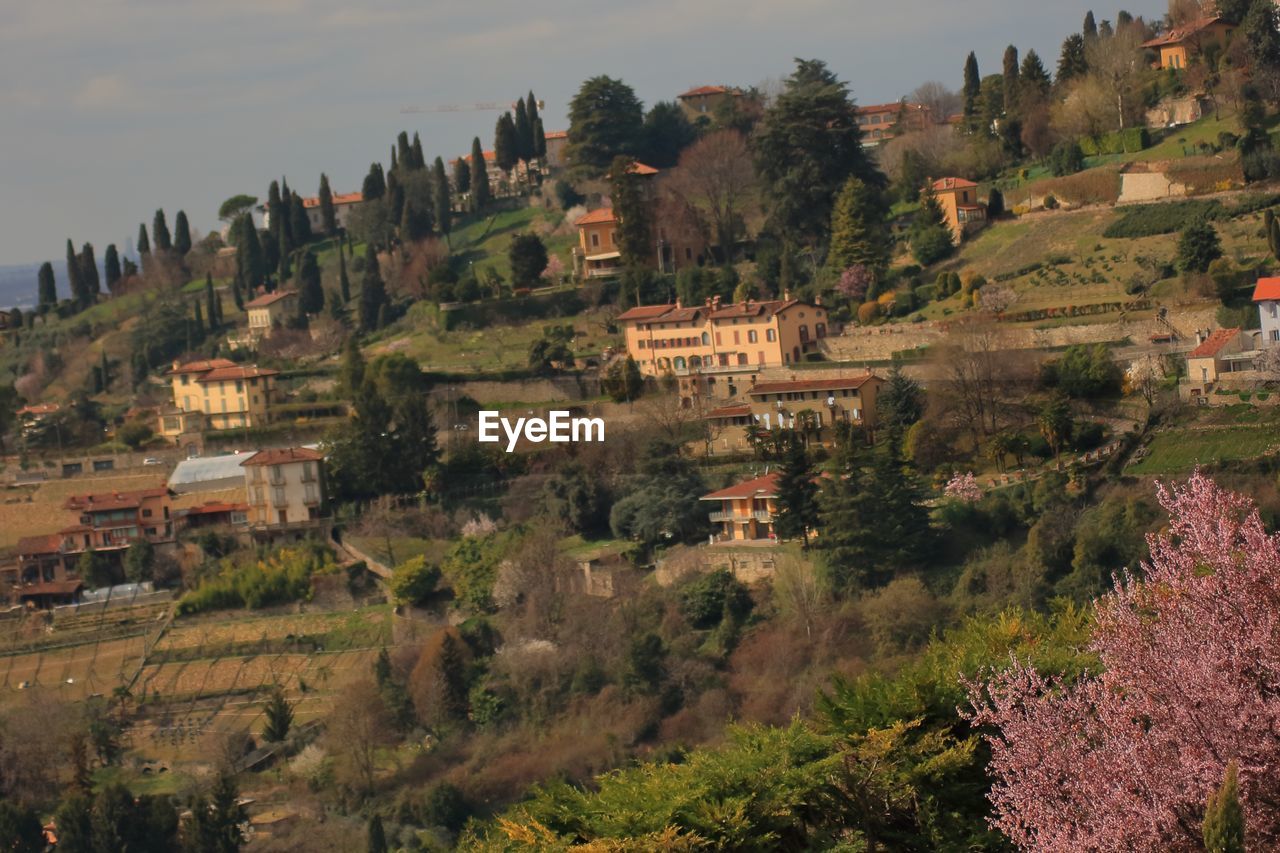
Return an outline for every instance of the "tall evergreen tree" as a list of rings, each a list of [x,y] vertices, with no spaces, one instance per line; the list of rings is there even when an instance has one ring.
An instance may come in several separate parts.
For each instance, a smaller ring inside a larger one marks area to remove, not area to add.
[[[318,198],[324,232],[328,237],[337,233],[336,211],[334,207],[332,194],[327,175],[322,172],[318,193]]]
[[[611,193],[614,213],[617,219],[616,240],[624,264],[633,267],[643,267],[651,264],[653,248],[652,231],[652,208],[642,182],[648,179],[637,173],[635,159],[625,156],[620,156],[614,160],[610,171]]]
[[[879,423],[893,434],[894,430],[901,433],[920,420],[924,413],[924,393],[920,386],[903,372],[901,362],[895,358],[886,383],[877,396],[877,415]]]
[[[360,294],[358,317],[360,329],[364,332],[371,332],[379,328],[379,320],[388,301],[384,283],[381,276],[377,257],[371,245],[366,247],[365,271]]]
[[[1019,83],[1020,79],[1019,54],[1015,45],[1008,45],[1004,53],[1002,71],[1004,108],[1007,114],[1014,115],[1018,113]]]
[[[513,123],[516,153],[519,160],[528,164],[533,158],[533,142],[532,125],[528,116],[526,102],[522,100],[517,100]]]
[[[398,173],[393,171],[387,174],[385,201],[386,200],[388,217],[393,221],[399,222],[402,217],[406,199],[406,193]]]
[[[209,325],[211,330],[216,330],[219,324],[218,298],[214,286],[211,272],[207,272],[204,290],[206,310],[209,320]]]
[[[280,233],[280,243],[277,258],[277,286],[283,288],[292,277],[292,255],[287,242],[287,235],[283,228]],[[273,289],[269,281],[268,288]]]
[[[240,827],[249,820],[245,810],[239,803],[239,791],[232,776],[225,772],[220,774],[208,798],[200,798],[193,804],[190,828],[191,840],[190,848],[199,853],[236,853],[246,843]]]
[[[1227,764],[1222,785],[1208,799],[1202,830],[1203,840],[1207,853],[1242,853],[1246,850],[1244,817],[1239,798],[1237,762],[1233,760]]]
[[[460,157],[453,161],[453,179],[455,190],[460,196],[465,195],[471,191],[471,171],[467,157]]]
[[[342,244],[340,240],[338,244],[339,254],[339,291],[343,305],[350,303],[350,285],[345,260],[345,256]]]
[[[817,526],[818,518],[817,486],[814,481],[815,473],[802,442],[791,442],[778,475],[777,496],[778,511],[775,526],[778,537],[786,539],[801,538],[807,547],[809,532]]]
[[[479,137],[474,137],[472,147],[470,168],[472,209],[478,213],[482,213],[488,208],[491,197],[491,190],[488,178],[488,170],[482,146]]]
[[[1088,70],[1084,38],[1079,34],[1072,34],[1065,39],[1062,46],[1056,74],[1056,81],[1059,86],[1068,81],[1084,76]]]
[[[166,221],[165,215],[163,209],[157,209],[153,218],[152,235],[154,242],[155,250],[162,252],[166,252],[171,251],[173,247],[169,230]]]
[[[107,245],[104,255],[104,266],[105,284],[108,291],[112,292],[122,276],[117,246],[113,243]]]
[[[967,130],[972,132],[978,129],[981,106],[981,78],[975,53],[969,52],[964,65],[962,94],[963,102],[963,113]]]
[[[519,159],[520,148],[515,123],[510,112],[506,112],[498,120],[495,127],[494,146],[494,153],[496,165],[508,178]]]
[[[849,177],[837,198],[832,214],[830,247],[828,253],[828,265],[838,273],[855,265],[865,266],[878,279],[888,267],[890,239],[883,217],[883,204],[877,193],[857,177]]]
[[[381,164],[376,162],[371,164],[369,171],[364,179],[362,186],[362,196],[364,201],[371,201],[383,197],[386,191],[386,182]]]
[[[142,258],[150,254],[150,244],[145,223],[139,223],[138,237],[136,243],[136,250]]]
[[[58,301],[55,276],[52,264],[46,261],[40,267],[38,273],[38,306],[42,312],[57,305]]]
[[[173,243],[174,250],[180,256],[185,256],[192,249],[192,241],[188,219],[184,210],[179,210],[176,215],[175,220]]]
[[[82,248],[79,259],[80,275],[83,292],[81,299],[82,306],[87,307],[95,302],[101,290],[99,274],[94,249],[91,243],[85,243]]]
[[[194,312],[193,316],[194,330],[194,334],[197,339],[203,338],[205,334],[205,327],[202,307],[201,303],[198,299],[194,304]]]
[[[233,300],[237,310],[244,312],[245,308],[244,290],[245,290],[244,280],[238,268],[232,282]]]
[[[398,168],[407,171],[411,171],[414,167],[412,153],[409,138],[407,131],[402,131],[397,135],[396,146],[393,157],[398,155],[397,159],[393,159],[392,171],[394,171]]]
[[[415,171],[425,169],[426,163],[422,145],[418,132],[415,131],[411,147],[412,167]]]
[[[287,737],[294,720],[294,706],[287,699],[282,688],[278,684],[271,692],[264,706],[263,711],[266,721],[263,731],[263,738],[268,742],[281,742]]]
[[[533,133],[534,155],[539,164],[540,169],[544,166],[546,155],[546,138],[542,119],[539,117],[533,121]]]
[[[367,840],[366,849],[367,853],[388,853],[388,846],[381,818],[376,812],[369,819],[367,829]]]
[[[312,236],[310,220],[302,200],[298,194],[293,193],[290,204],[290,230],[294,248],[303,246],[311,242]]]
[[[432,232],[431,214],[417,199],[408,198],[404,201],[399,229],[400,239],[406,243],[415,243],[429,237]]]
[[[1024,55],[1020,70],[1018,102],[1020,111],[1026,113],[1032,108],[1042,103],[1048,98],[1052,84],[1049,75],[1036,51],[1032,48]]]
[[[299,288],[298,289],[299,311],[306,314],[315,315],[320,313],[324,306],[324,293],[321,282],[321,272],[315,254],[309,250],[303,250],[298,271]]]
[[[81,278],[81,266],[80,259],[75,250],[72,240],[68,238],[66,244],[66,266],[70,298],[82,306],[85,304],[85,293]]]
[[[268,274],[269,269],[256,226],[253,221],[251,215],[246,213],[241,216],[233,227],[237,233],[236,246],[237,270],[249,300],[255,297],[257,289],[263,284]],[[272,239],[268,233],[267,239]]]
[[[288,210],[278,182],[273,180],[269,186],[266,208],[267,220],[267,229],[272,245],[279,245],[281,233],[288,215]]]
[[[434,205],[434,213],[435,225],[441,234],[445,236],[447,241],[451,231],[452,205],[450,186],[442,157],[436,157],[433,164],[433,181],[432,194]]]
[[[1098,36],[1098,30],[1093,11],[1089,10],[1086,14],[1083,22],[1082,35],[1084,40],[1088,41]]]
[[[574,167],[598,175],[608,169],[614,157],[623,154],[635,154],[642,134],[643,118],[642,106],[633,89],[622,81],[601,75],[586,80],[570,102],[567,156]]]
[[[353,336],[348,338],[344,346],[343,356],[339,372],[339,382],[342,393],[349,397],[354,398],[358,390],[363,386],[366,369],[366,363],[359,346],[358,340]]]

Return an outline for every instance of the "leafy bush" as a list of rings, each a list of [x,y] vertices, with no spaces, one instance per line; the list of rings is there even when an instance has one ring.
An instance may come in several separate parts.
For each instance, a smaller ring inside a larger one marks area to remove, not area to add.
[[[398,602],[412,604],[421,604],[435,592],[442,574],[438,567],[428,564],[423,556],[417,556],[396,567],[390,583],[391,592]]]
[[[1055,146],[1047,160],[1047,165],[1054,176],[1060,177],[1076,173],[1084,169],[1084,155],[1079,144],[1073,141],[1064,141]]]
[[[1061,358],[1045,363],[1042,368],[1042,382],[1051,387],[1059,387],[1072,398],[1094,398],[1119,392],[1121,378],[1121,370],[1111,357],[1105,345],[1097,344],[1092,346],[1078,345],[1067,347]]]
[[[739,621],[751,612],[753,603],[747,588],[728,571],[720,570],[696,579],[686,585],[681,592],[680,603],[681,612],[694,628],[704,629],[716,627],[726,615]]]
[[[218,575],[201,581],[197,587],[183,596],[178,603],[178,614],[184,615],[220,609],[243,608],[256,609],[299,600],[310,600],[312,575],[333,573],[337,568],[331,551],[323,545],[312,543],[294,547],[282,548],[265,558],[250,564],[240,565],[225,560]]]

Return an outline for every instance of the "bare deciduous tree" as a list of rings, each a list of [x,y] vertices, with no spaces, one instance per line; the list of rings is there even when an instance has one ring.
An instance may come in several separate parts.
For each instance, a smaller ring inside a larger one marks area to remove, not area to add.
[[[376,684],[369,678],[350,683],[339,695],[328,718],[326,734],[326,748],[334,756],[339,780],[365,795],[372,791],[376,767],[375,760],[376,750],[388,741],[393,729]]]
[[[963,106],[963,100],[959,93],[952,90],[943,83],[938,81],[927,81],[919,86],[908,95],[907,100],[912,103],[920,104],[929,108],[934,121],[941,123],[949,116],[960,112]]]
[[[830,600],[829,592],[821,576],[811,562],[791,554],[781,554],[776,558],[773,582],[774,594],[780,609],[803,625],[807,638],[811,640],[814,624],[826,609]]]
[[[706,247],[718,246],[727,260],[732,260],[734,246],[747,227],[747,220],[753,217],[758,209],[755,175],[749,150],[743,135],[733,130],[719,130],[706,135],[683,152],[676,167],[664,177],[662,188],[662,208],[681,215],[702,234]]]

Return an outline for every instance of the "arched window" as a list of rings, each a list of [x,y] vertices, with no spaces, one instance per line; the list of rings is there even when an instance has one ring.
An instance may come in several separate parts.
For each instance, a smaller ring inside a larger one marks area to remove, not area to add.
[[[807,343],[809,340],[809,332],[807,324],[801,324],[798,328],[799,337],[802,343]]]
[[[706,332],[701,333],[701,343],[704,347],[710,345],[710,335]]]
[[[697,355],[692,355],[689,359],[689,365],[690,369],[699,369],[702,365],[701,358]]]
[[[660,369],[667,370],[670,366],[670,362],[668,358],[664,357],[658,359],[658,364]]]
[[[748,364],[748,357],[746,353],[741,353],[741,352],[737,354],[737,365],[744,366]]]
[[[766,330],[766,340],[769,342],[775,342],[777,337],[775,329],[769,328],[771,329]]]
[[[816,338],[820,340],[826,337],[826,327],[825,323],[816,323],[815,330]]]
[[[675,370],[682,371],[686,369],[686,362],[685,358],[681,356],[676,356],[673,361],[673,366]]]

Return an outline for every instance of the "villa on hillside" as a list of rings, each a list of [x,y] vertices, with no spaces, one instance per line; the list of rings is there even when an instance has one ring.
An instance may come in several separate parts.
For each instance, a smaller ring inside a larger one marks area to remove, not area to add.
[[[186,413],[201,413],[210,429],[225,429],[260,426],[270,422],[276,394],[275,384],[279,371],[260,368],[255,365],[239,365],[227,359],[213,359],[186,363],[175,362],[166,375],[172,379],[173,409]],[[170,437],[166,431],[162,413],[161,434]]]
[[[599,208],[589,212],[573,223],[578,230],[579,244],[572,253],[575,274],[582,279],[609,278],[619,275],[622,271],[621,254],[616,239],[618,221],[611,208]]]
[[[713,452],[741,452],[749,449],[748,430],[792,429],[801,431],[810,440],[825,444],[835,440],[835,427],[839,425],[874,428],[876,424],[876,400],[885,380],[868,371],[856,376],[826,376],[808,379],[763,380],[752,385],[741,400],[732,401],[709,411],[704,417],[713,437]]]
[[[1261,332],[1259,345],[1264,348],[1280,345],[1280,277],[1264,277],[1257,281],[1252,300],[1258,306]]]
[[[332,195],[335,223],[339,231],[345,231],[353,212],[364,200],[362,192],[357,192]],[[302,204],[307,216],[311,230],[315,234],[324,234],[324,219],[319,197],[303,197]],[[259,209],[263,214],[263,229],[270,228],[270,212],[263,204]]]
[[[1222,51],[1228,46],[1237,26],[1221,17],[1203,17],[1174,28],[1160,36],[1144,43],[1142,47],[1157,53],[1158,57],[1153,66],[1164,70],[1185,68],[1207,51]]]
[[[699,499],[718,505],[710,513],[710,521],[718,527],[718,532],[713,535],[713,543],[762,541],[772,542],[777,540],[775,528],[779,474],[774,472],[704,495]]]
[[[711,120],[719,106],[742,96],[742,91],[736,88],[719,85],[705,85],[696,87],[676,96],[677,102],[690,121]]]
[[[978,199],[978,185],[971,181],[956,177],[945,177],[932,182],[930,188],[942,209],[945,219],[952,232],[954,243],[959,244],[968,235],[984,227],[987,221],[987,205]]]
[[[883,104],[856,107],[856,121],[862,134],[864,147],[876,147],[893,138],[901,132],[921,132],[934,123],[931,108],[926,105],[910,103],[903,101]]]

